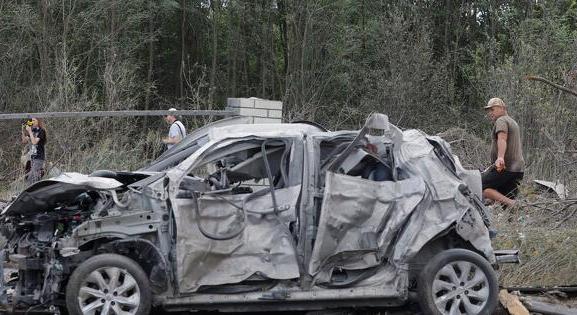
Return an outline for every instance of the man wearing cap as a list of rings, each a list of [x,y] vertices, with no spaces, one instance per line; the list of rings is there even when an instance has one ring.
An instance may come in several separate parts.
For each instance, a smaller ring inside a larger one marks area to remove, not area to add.
[[[176,144],[180,142],[186,135],[186,130],[183,124],[177,119],[175,115],[168,114],[164,118],[165,122],[169,124],[170,126],[168,137],[162,139],[163,143],[167,145],[167,149],[171,148]],[[176,108],[170,108],[169,111],[176,111]]]
[[[517,192],[517,188],[523,177],[525,164],[522,152],[522,146],[519,127],[515,120],[508,115],[506,105],[501,98],[492,98],[484,108],[488,116],[494,124],[492,131],[491,159],[494,164],[486,171],[482,175],[483,197],[503,204],[507,206],[515,206],[515,201],[513,199]]]

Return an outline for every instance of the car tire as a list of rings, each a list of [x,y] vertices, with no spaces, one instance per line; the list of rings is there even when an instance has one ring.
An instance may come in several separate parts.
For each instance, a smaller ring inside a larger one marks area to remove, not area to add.
[[[137,263],[131,259],[117,254],[101,254],[90,258],[78,266],[70,277],[66,289],[66,306],[70,315],[82,315],[91,309],[100,310],[100,314],[105,314],[105,310],[109,310],[108,314],[121,313],[117,310],[125,311],[132,315],[146,315],[150,313],[152,295],[147,275]]]
[[[448,249],[434,256],[426,265],[419,275],[417,285],[419,305],[425,314],[444,315],[459,310],[456,314],[472,314],[477,315],[491,314],[498,304],[498,281],[495,271],[484,257],[472,251],[463,249]]]

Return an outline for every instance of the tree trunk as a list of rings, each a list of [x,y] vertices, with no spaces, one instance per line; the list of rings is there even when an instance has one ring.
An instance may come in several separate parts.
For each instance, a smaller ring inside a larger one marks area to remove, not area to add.
[[[116,34],[117,30],[116,20],[117,12],[117,0],[110,0],[109,24],[109,28],[110,42],[108,49],[108,55],[106,59],[105,73],[106,101],[107,108],[112,109],[115,107],[117,99],[117,93],[115,81],[114,71],[116,67],[117,53],[117,38]]]
[[[299,105],[305,105],[305,100],[303,96],[305,91],[305,63],[307,42],[308,38],[309,24],[309,9],[306,3],[303,9],[302,7],[303,12],[302,12],[303,28],[301,40],[300,55],[300,86],[300,90],[301,90],[299,94],[300,98]]]
[[[266,46],[268,36],[267,31],[269,27],[270,16],[268,15],[268,11],[266,7],[266,0],[261,2],[262,6],[261,5],[262,13],[262,17],[266,19],[265,23],[262,23],[261,28],[261,54],[260,58],[261,70],[261,97],[267,99],[266,92],[266,87],[267,61],[266,63],[267,55],[267,44]]]
[[[186,55],[186,16],[187,18],[186,10],[186,6],[187,0],[181,0],[181,4],[180,2],[182,12],[181,17],[181,26],[180,30],[181,34],[181,40],[180,61],[178,71],[179,93],[179,97],[181,100],[185,97],[184,86],[185,67],[186,65],[185,61]]]
[[[145,110],[150,110],[150,102],[151,90],[153,83],[152,77],[153,73],[154,59],[154,37],[155,39],[154,32],[154,9],[153,0],[149,0],[148,4],[149,4],[148,32],[149,34],[148,57],[148,62],[147,85],[145,100]]]
[[[285,77],[286,82],[286,77],[288,73],[288,65],[289,61],[288,52],[288,40],[287,21],[286,6],[284,0],[279,0],[278,3],[279,17],[278,21],[280,32],[281,40],[281,44],[283,56],[283,74]]]
[[[498,10],[495,1],[490,2],[489,12],[490,34],[490,57],[491,73],[494,78],[495,76],[496,60],[496,56],[495,52],[496,48],[496,26],[497,20],[496,15]]]
[[[40,45],[40,52],[39,56],[40,62],[40,79],[43,86],[47,86],[48,62],[48,49],[47,45],[48,39],[47,21],[48,17],[48,0],[41,0],[42,20],[42,37]]]
[[[61,84],[64,88],[63,93],[64,108],[68,108],[68,80],[67,76],[68,72],[67,37],[68,30],[69,26],[69,20],[66,14],[65,6],[65,2],[66,1],[62,0],[62,21],[63,25],[62,38],[62,66],[61,64],[62,70],[62,80]],[[68,14],[71,15],[71,10],[69,10]]]
[[[233,33],[232,31],[233,38],[230,39],[231,45],[230,50],[231,48],[231,56],[232,62],[230,91],[229,94],[232,98],[237,96],[237,68],[238,50],[238,46],[240,35],[240,22],[236,14],[233,20]]]
[[[362,52],[363,56],[364,56],[366,49],[366,23],[365,19],[366,11],[366,7],[365,0],[362,0],[362,5],[361,3],[362,9]]]
[[[214,95],[216,88],[215,83],[217,67],[218,43],[218,35],[217,30],[218,16],[217,12],[219,11],[220,7],[220,0],[211,0],[212,22],[212,62],[210,76],[209,94],[209,98],[208,102],[209,106],[212,106],[214,99]]]

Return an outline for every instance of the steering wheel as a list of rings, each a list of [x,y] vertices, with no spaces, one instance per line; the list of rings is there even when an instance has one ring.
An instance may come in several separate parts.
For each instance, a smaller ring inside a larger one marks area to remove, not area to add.
[[[219,190],[228,189],[230,185],[228,180],[227,173],[227,169],[225,168],[220,168],[220,169],[213,173],[208,176],[207,180],[209,184],[215,188],[215,190]]]

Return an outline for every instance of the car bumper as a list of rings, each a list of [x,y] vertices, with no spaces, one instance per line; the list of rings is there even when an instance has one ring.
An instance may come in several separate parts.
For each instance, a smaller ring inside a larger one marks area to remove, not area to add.
[[[505,250],[495,250],[494,253],[498,264],[509,263],[519,264],[520,262],[519,254],[519,250],[512,249],[509,249]]]

